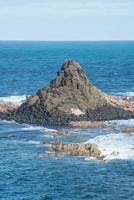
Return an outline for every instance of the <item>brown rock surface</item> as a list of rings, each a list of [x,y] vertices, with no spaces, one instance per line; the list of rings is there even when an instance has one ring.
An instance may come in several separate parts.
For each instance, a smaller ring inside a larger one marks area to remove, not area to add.
[[[12,103],[0,103],[0,113],[3,113],[15,110],[17,109],[17,106]]]
[[[134,127],[130,127],[123,129],[123,132],[128,133],[134,133]]]
[[[56,141],[53,145],[49,150],[50,151],[58,153],[68,153],[72,155],[79,156],[87,156],[94,157],[100,160],[102,160],[103,159],[101,155],[101,151],[100,151],[98,146],[95,144],[79,144],[71,143],[73,144],[69,143],[64,143],[61,141]]]
[[[78,121],[74,122],[70,122],[69,125],[73,127],[88,128],[101,128],[105,127],[105,126],[104,122],[94,121]]]
[[[51,135],[56,136],[67,136],[71,135],[71,132],[65,130],[62,130],[58,131],[51,131]]]

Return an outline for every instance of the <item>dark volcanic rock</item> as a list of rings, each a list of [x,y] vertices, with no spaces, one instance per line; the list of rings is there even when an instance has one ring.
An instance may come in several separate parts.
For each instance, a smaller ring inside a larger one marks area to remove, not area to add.
[[[118,99],[112,98],[114,97],[109,97],[100,90],[91,84],[88,80],[84,72],[78,63],[68,60],[70,61],[65,61],[60,71],[57,75],[55,79],[50,82],[49,86],[38,90],[36,94],[27,98],[26,102],[21,105],[17,110],[7,113],[9,114],[4,114],[3,118],[11,120],[12,119],[20,122],[31,123],[41,125],[68,125],[72,121],[85,121],[87,120],[96,121],[114,119],[123,119],[130,118],[134,117],[134,109],[129,109],[130,105],[125,106],[124,101],[120,100],[118,104]]]

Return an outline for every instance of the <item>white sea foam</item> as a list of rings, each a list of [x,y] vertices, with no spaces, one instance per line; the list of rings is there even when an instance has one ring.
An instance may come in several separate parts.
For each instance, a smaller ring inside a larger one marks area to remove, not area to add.
[[[89,140],[85,143],[94,143],[98,145],[102,153],[105,157],[104,160],[109,161],[107,160],[120,159],[134,159],[134,136],[125,134],[124,133],[120,133],[118,134],[114,134],[102,135]]]
[[[1,120],[0,118],[0,123],[9,124],[15,124],[16,122],[16,124],[18,123],[13,120],[10,121],[6,120]]]
[[[14,124],[18,125],[10,129],[8,129],[8,133],[10,130],[10,132],[19,131],[30,131],[28,132],[32,131],[36,131],[43,132],[46,134],[44,136],[47,138],[53,138],[54,136],[48,133],[55,131],[53,132],[57,132],[57,130],[48,128],[42,126],[38,126],[25,124],[20,124],[14,121],[12,121],[0,120],[0,123],[9,124]]]
[[[130,97],[134,97],[134,92],[130,91],[131,92],[122,92],[114,93],[114,95],[125,96]]]
[[[25,143],[27,143],[31,144],[40,145],[41,144],[40,141],[30,140]]]
[[[0,97],[0,102],[3,103],[13,103],[19,106],[20,105],[26,100],[26,96],[24,95],[20,95],[22,96],[10,96],[4,97]]]
[[[26,125],[26,126],[21,129],[21,130],[28,131],[34,131],[47,132],[55,131],[57,130],[47,128],[40,126],[30,125]]]
[[[108,121],[106,122],[107,126],[110,126],[116,129],[117,131],[115,135],[114,131],[110,134],[105,135],[101,135],[87,141],[87,143],[94,143],[98,145],[102,153],[105,157],[104,159],[106,160],[121,159],[134,159],[134,135],[132,134],[127,134],[122,132],[122,129],[125,127],[129,127],[134,126],[134,119],[131,119],[127,120],[118,120]]]
[[[129,97],[133,96],[132,97],[134,96],[134,92],[126,92],[125,95],[127,96],[131,96]]]
[[[107,121],[105,122],[107,126],[114,126],[119,128],[117,129],[121,129],[120,130],[125,127],[130,127],[134,126],[134,119],[131,119],[127,120],[117,120]]]

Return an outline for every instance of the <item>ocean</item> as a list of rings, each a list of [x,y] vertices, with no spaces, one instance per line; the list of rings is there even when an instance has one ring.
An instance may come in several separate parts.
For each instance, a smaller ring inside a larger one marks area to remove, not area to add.
[[[122,129],[128,126],[134,126],[134,119],[123,120],[107,122],[108,129],[88,129],[72,128],[64,127],[73,133],[69,136],[61,136],[55,137],[51,135],[51,131],[57,127],[43,127],[4,121],[0,121],[0,200],[134,200],[134,134],[131,135],[122,133]],[[40,41],[36,42],[20,41],[0,41],[0,102],[13,102],[19,105],[25,100],[26,96],[34,93],[40,88],[48,85],[50,80],[53,79],[63,63],[67,59],[72,59],[80,63],[92,83],[109,94],[125,96],[134,96],[134,41],[92,42],[50,42]],[[61,139],[66,142],[92,142],[98,144],[103,151],[106,157],[105,164],[92,158],[81,157],[77,157],[65,154],[57,155],[49,154],[47,145],[42,144],[42,141],[47,140],[53,141]]]

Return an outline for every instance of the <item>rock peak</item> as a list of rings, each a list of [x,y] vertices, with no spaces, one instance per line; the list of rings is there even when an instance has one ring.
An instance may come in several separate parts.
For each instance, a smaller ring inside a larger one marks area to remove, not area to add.
[[[72,60],[65,60],[61,68],[61,70],[67,70],[65,69],[70,68],[75,70],[82,69],[80,65],[76,62]]]
[[[50,87],[58,88],[61,87],[68,87],[74,89],[81,89],[85,86],[88,85],[89,82],[87,77],[80,65],[76,62],[71,60],[66,60],[63,64],[60,71],[57,73],[57,77],[53,80],[50,83]]]

